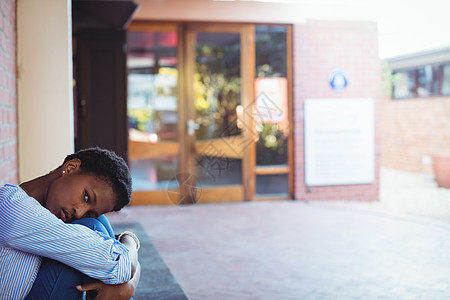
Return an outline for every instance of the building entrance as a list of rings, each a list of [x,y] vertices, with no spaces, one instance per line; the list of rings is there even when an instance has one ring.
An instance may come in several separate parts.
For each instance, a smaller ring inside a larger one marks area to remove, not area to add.
[[[292,174],[289,164],[289,100],[287,72],[277,78],[266,72],[263,77],[268,79],[267,86],[281,83],[283,87],[270,90],[254,88],[262,84],[255,80],[259,53],[255,49],[255,38],[258,32],[252,24],[157,24],[140,22],[132,24],[128,33],[128,74],[129,161],[134,185],[133,204],[177,204],[242,201],[260,198],[257,192],[264,185],[268,192],[264,196],[274,198],[289,198],[292,194],[290,181]],[[273,144],[260,155],[271,155],[280,150],[286,158],[281,164],[273,160],[265,160],[265,164],[258,165],[261,158],[258,150],[266,141],[268,135]],[[261,175],[282,176],[282,189],[278,183],[274,189],[267,188],[268,181],[258,179]],[[264,99],[255,95],[255,90],[263,95]],[[278,129],[284,130],[283,135],[277,135]],[[267,129],[276,128],[276,132],[272,134]],[[280,54],[287,60],[287,52]],[[285,42],[288,34],[284,31]],[[274,114],[268,117],[267,112]]]

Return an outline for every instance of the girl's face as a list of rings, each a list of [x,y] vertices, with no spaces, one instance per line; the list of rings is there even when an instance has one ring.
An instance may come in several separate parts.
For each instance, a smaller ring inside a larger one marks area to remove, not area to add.
[[[110,184],[94,175],[81,172],[80,162],[78,159],[65,163],[62,170],[66,171],[61,176],[51,183],[48,189],[45,206],[51,212],[63,221],[67,223],[79,218],[88,217],[96,218],[100,215],[112,211],[117,201],[117,196],[114,192]]]

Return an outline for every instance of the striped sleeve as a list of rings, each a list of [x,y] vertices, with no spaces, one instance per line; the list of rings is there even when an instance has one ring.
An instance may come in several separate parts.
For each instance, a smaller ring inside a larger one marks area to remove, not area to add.
[[[0,299],[6,299],[11,300],[20,299],[24,299],[31,289],[36,277],[41,264],[41,257],[28,253],[11,249],[8,249],[0,247]]]
[[[12,248],[37,255],[57,260],[107,284],[116,284],[129,281],[131,277],[131,262],[128,249],[116,240],[86,227],[82,225],[72,224],[66,224],[41,205],[34,199],[30,197],[18,186],[7,185],[1,189],[8,189],[0,194],[0,246]]]

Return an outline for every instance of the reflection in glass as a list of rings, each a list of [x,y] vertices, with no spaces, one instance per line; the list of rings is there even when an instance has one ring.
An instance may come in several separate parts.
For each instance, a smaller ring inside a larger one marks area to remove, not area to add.
[[[450,94],[450,65],[446,65],[442,66],[442,79],[441,92],[443,95],[447,95]]]
[[[394,73],[395,79],[394,83],[393,96],[395,98],[404,98],[413,97],[415,93],[414,91],[415,83],[415,78],[414,74],[415,74],[414,70],[412,70],[408,71],[398,72]]]
[[[240,134],[240,130],[237,130],[237,125],[236,108],[240,103],[240,91],[241,87],[240,68],[240,38],[239,34],[229,33],[197,33],[195,73],[194,78],[194,104],[196,112],[195,122],[201,126],[197,131],[197,140],[204,140]]]
[[[287,78],[287,30],[285,26],[255,26],[255,60],[256,66],[255,73],[257,78]],[[260,122],[257,127],[259,135],[256,147],[256,165],[284,165],[288,164],[288,148],[289,126],[288,117],[284,121],[275,123],[270,122]],[[283,112],[287,117],[287,104]],[[276,102],[275,99],[268,99],[269,102]],[[286,97],[283,101],[287,101],[287,95],[282,95]],[[256,95],[257,98],[261,95]],[[277,107],[281,106],[278,103]]]
[[[259,131],[259,138],[257,142],[257,165],[283,165],[287,164],[288,160],[288,140],[289,128],[287,128],[287,122],[282,122],[284,123],[264,124],[262,125]]]
[[[240,94],[241,90],[240,63],[240,35],[236,33],[212,33],[198,32],[195,47],[196,54],[194,80],[194,94],[195,122],[200,126],[196,131],[197,144],[202,143],[206,146],[196,157],[196,163],[198,184],[204,186],[231,185],[242,185],[241,159],[236,158],[243,154],[233,146],[241,134],[240,122],[238,122],[237,111],[241,103]]]
[[[176,176],[178,168],[178,157],[176,148],[173,146],[178,137],[178,105],[177,90],[178,84],[177,80],[178,76],[176,51],[177,43],[177,36],[175,31],[160,32],[154,31],[129,31],[128,36],[128,55],[127,60],[128,74],[128,113],[129,125],[130,153],[140,153],[139,157],[129,157],[130,167],[132,175],[134,190],[150,190],[167,189],[169,181]],[[171,149],[162,154],[161,148]],[[166,146],[165,142],[173,142]]]
[[[164,190],[168,188],[173,189],[179,188],[174,180],[178,166],[177,155],[169,155],[162,157],[157,157],[153,159],[144,159],[132,160],[129,162],[132,178],[133,190],[139,191],[148,190]]]
[[[177,129],[177,123],[178,119],[177,112],[177,70],[172,68],[166,68],[160,67],[157,74],[134,73],[130,70],[128,77],[128,113],[130,128],[130,132],[134,138],[147,139],[152,142],[160,140],[176,140],[178,136]]]
[[[196,167],[196,172],[199,185],[204,186],[233,185],[238,185],[242,184],[241,159],[234,159],[223,157],[218,157],[202,155],[198,155],[196,159],[197,160]]]
[[[265,77],[287,77],[287,30],[285,26],[255,26],[255,38],[256,60],[256,77],[260,78]]]
[[[256,175],[256,192],[257,196],[288,196],[288,174],[277,174],[273,175]]]
[[[427,96],[434,95],[438,93],[438,66],[426,65],[417,69],[418,75],[418,83],[417,92],[418,96]]]

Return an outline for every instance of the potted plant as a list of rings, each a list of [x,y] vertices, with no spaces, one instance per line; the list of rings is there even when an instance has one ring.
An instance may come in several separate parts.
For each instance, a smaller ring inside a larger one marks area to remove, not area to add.
[[[450,188],[450,155],[434,155],[433,158],[433,168],[435,179],[439,187]]]

